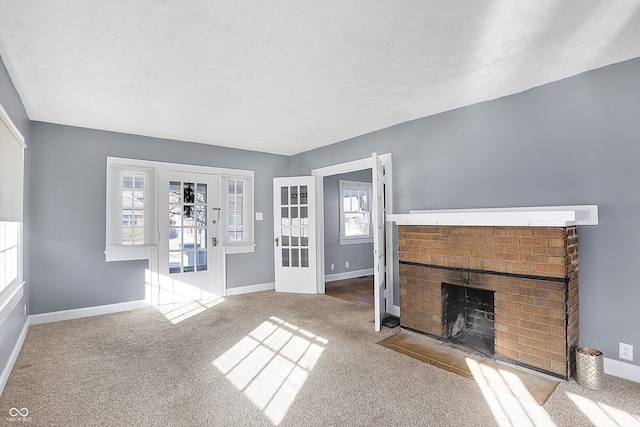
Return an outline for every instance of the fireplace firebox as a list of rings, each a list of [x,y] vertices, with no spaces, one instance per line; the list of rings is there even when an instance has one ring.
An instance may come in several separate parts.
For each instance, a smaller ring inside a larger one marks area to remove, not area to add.
[[[485,290],[445,283],[441,283],[441,288],[443,303],[442,313],[444,326],[444,338],[454,343],[463,345],[480,352],[490,357],[494,356],[494,341],[495,337],[494,320],[494,292]]]

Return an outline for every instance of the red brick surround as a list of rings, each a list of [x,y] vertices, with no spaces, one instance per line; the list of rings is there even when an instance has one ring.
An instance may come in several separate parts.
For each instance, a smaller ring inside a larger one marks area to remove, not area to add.
[[[564,378],[570,378],[575,366],[575,348],[578,343],[578,259],[576,227],[498,227],[476,226],[399,226],[400,292],[401,322],[402,326],[444,338],[442,283],[450,284],[494,291],[495,331],[495,358],[526,366]]]

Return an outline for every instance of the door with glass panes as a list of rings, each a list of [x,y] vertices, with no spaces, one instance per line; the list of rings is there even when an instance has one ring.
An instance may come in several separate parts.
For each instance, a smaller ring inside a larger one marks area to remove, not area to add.
[[[163,304],[212,298],[220,295],[218,284],[218,229],[220,218],[220,210],[218,202],[218,175],[163,171],[160,175],[160,229],[159,260],[159,303]]]
[[[302,177],[274,178],[274,241],[275,263],[275,289],[278,292],[317,293],[318,286],[316,250],[316,176]]]

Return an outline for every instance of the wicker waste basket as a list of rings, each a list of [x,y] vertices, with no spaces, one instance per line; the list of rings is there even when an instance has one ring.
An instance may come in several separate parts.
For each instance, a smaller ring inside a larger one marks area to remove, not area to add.
[[[584,347],[578,347],[576,350],[576,380],[580,385],[593,390],[598,390],[602,388],[604,384],[604,364],[603,353],[595,349]]]

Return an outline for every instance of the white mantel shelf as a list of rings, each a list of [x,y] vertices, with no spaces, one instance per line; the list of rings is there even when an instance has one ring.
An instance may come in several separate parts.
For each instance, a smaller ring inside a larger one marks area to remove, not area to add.
[[[387,221],[392,221],[399,225],[432,225],[455,226],[519,226],[564,227],[578,225],[598,225],[598,205],[581,205],[577,206],[556,206],[468,209],[436,210],[414,210],[407,214],[393,214],[387,215]]]

